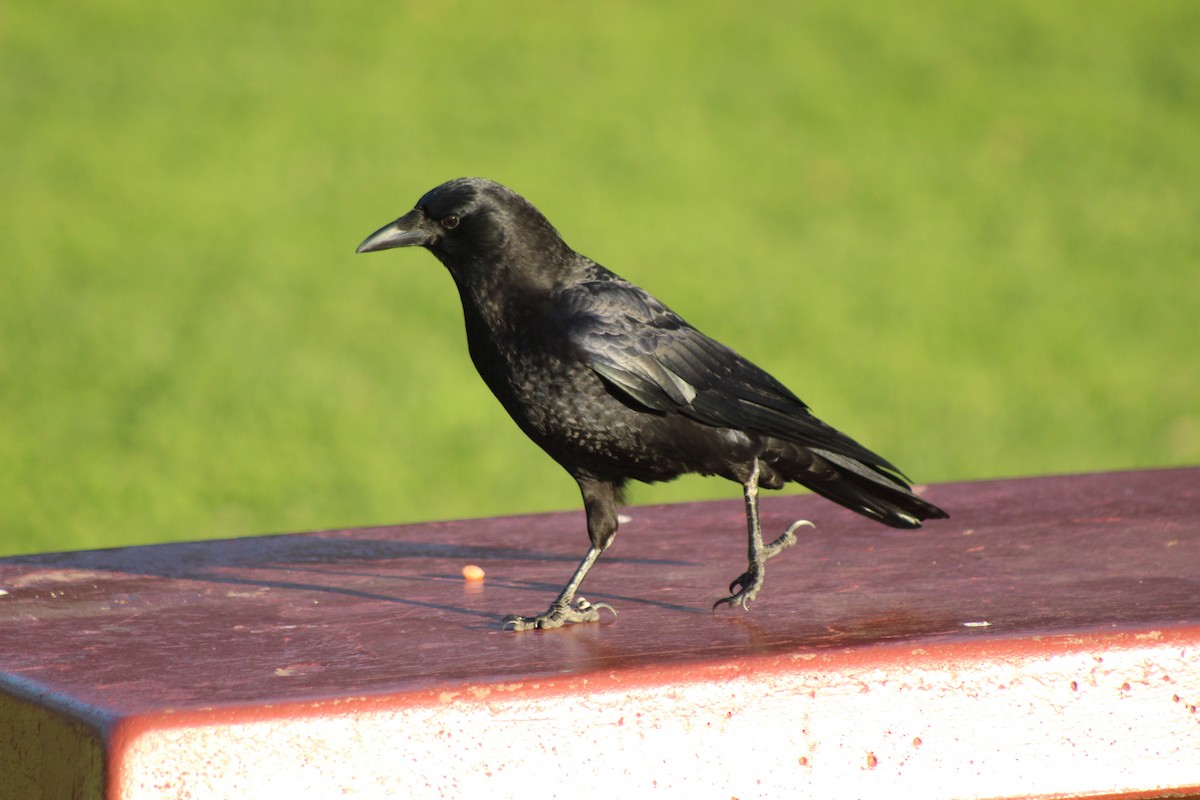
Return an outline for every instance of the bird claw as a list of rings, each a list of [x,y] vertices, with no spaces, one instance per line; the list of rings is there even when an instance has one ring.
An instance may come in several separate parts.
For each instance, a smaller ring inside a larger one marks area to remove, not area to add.
[[[729,586],[730,596],[719,600],[713,605],[713,610],[722,605],[739,606],[744,610],[749,610],[749,603],[755,599],[764,582],[765,562],[786,548],[796,544],[795,530],[802,526],[816,527],[810,520],[797,520],[787,527],[784,533],[763,548],[761,562],[750,562],[749,569],[733,580]]]
[[[775,555],[780,551],[797,543],[797,539],[795,535],[795,530],[802,526],[815,527],[814,523],[808,520],[801,519],[793,522],[788,527],[780,536],[765,547],[765,557],[769,558]]]
[[[749,603],[755,599],[763,583],[763,570],[757,565],[751,565],[751,569],[736,578],[729,586],[730,596],[716,601],[713,606],[714,612],[720,605],[739,606],[744,610],[749,610]]]
[[[573,606],[568,602],[555,601],[546,612],[532,617],[511,614],[505,617],[502,624],[503,630],[520,631],[536,629],[553,629],[564,625],[600,621],[600,610],[607,610],[616,616],[616,611],[611,605],[602,602],[592,603],[579,596]]]
[[[754,577],[749,570],[736,578],[730,583],[729,588],[730,594],[737,594],[741,589],[750,585]]]

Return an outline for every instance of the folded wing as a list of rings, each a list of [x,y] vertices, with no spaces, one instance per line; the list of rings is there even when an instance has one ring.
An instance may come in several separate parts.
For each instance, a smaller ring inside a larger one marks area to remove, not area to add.
[[[805,404],[777,380],[731,349],[699,332],[660,302],[631,283],[615,278],[578,284],[565,292],[562,301],[566,335],[583,360],[613,388],[637,405],[656,412],[681,414],[703,424],[765,435],[861,462],[880,475],[902,485],[900,471],[886,460],[813,416]]]

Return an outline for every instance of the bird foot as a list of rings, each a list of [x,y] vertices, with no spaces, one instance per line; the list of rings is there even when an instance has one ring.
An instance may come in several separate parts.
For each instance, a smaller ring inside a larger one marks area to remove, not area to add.
[[[729,586],[730,596],[719,600],[713,606],[714,611],[720,605],[740,606],[747,611],[749,603],[755,599],[764,582],[765,562],[783,550],[795,544],[797,540],[794,532],[800,526],[816,527],[810,520],[796,520],[778,538],[763,547],[761,559],[750,562],[748,570],[734,579]]]
[[[616,611],[607,603],[591,603],[584,598],[578,597],[573,605],[568,601],[556,600],[546,612],[532,617],[526,617],[515,614],[507,615],[503,621],[503,630],[520,631],[535,629],[551,629],[570,624],[600,621],[600,610],[607,610],[616,616]]]
[[[748,610],[750,602],[755,599],[764,582],[764,576],[763,563],[751,563],[750,568],[735,579],[729,586],[731,595],[716,601],[713,606],[713,610],[722,605],[741,606],[744,610]]]

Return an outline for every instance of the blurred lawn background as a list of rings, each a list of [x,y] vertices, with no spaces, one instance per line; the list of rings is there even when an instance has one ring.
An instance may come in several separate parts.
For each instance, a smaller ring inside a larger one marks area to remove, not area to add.
[[[451,177],[480,174],[506,183],[539,205],[573,246],[657,294],[694,324],[766,367],[832,423],[891,458],[920,482],[1200,463],[1200,4],[1195,2],[829,3],[311,3],[5,2],[0,14],[0,554],[578,508],[576,484],[517,430],[474,373],[465,349],[457,296],[443,268],[425,252],[351,255],[363,236],[407,210],[426,190]],[[633,489],[634,503],[740,496],[737,487],[715,478]]]

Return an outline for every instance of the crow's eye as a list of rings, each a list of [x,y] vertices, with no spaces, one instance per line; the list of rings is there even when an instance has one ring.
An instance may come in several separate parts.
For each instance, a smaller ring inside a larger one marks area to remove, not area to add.
[[[452,214],[441,219],[440,224],[447,229],[454,229],[460,224],[460,217]]]

